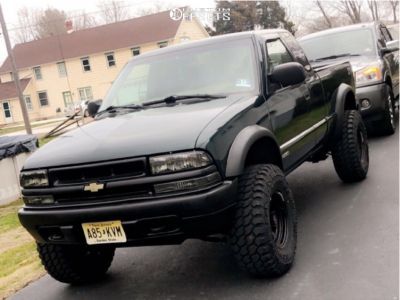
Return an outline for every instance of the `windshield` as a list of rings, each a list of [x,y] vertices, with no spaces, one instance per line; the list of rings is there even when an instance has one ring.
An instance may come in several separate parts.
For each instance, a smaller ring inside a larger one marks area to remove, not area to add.
[[[211,94],[227,94],[253,91],[257,86],[253,48],[251,38],[224,42],[204,46],[182,49],[148,57],[134,59],[125,67],[111,87],[99,111],[111,106],[122,106],[140,104],[149,101],[161,99],[173,95]]]
[[[351,55],[358,55],[371,56],[376,55],[376,46],[374,42],[372,31],[366,28],[367,29],[361,29],[334,33],[299,41],[307,56],[311,61],[327,57],[346,54]]]

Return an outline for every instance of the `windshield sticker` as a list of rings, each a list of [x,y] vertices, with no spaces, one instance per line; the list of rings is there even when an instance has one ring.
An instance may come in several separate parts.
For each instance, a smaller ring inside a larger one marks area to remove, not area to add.
[[[236,87],[251,87],[251,86],[250,82],[246,79],[238,79],[236,82]]]

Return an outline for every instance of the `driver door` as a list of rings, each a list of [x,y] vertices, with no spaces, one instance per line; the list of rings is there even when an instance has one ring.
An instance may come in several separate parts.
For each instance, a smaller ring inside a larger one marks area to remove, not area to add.
[[[310,100],[308,88],[306,83],[282,87],[267,80],[268,89],[267,102],[269,110],[271,114],[272,126],[281,149],[284,171],[292,168],[314,147],[314,140],[312,136],[305,134],[312,124],[310,124]],[[277,65],[283,64],[289,62],[295,62],[295,60],[283,43],[278,37],[277,39],[267,40],[265,45],[268,63],[268,67],[267,74],[270,74]]]

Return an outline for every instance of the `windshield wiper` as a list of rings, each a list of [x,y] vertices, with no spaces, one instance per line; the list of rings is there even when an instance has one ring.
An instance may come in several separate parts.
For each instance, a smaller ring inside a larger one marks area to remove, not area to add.
[[[116,106],[112,105],[101,111],[96,114],[96,116],[98,116],[104,113],[110,112],[109,113],[118,111],[119,110],[126,110],[126,109],[130,110],[134,110],[143,109],[143,106],[141,105],[133,104],[131,105],[126,105]]]
[[[162,99],[150,101],[142,103],[143,106],[149,106],[163,103],[170,104],[176,103],[176,101],[186,100],[191,99],[207,99],[207,100],[211,99],[215,99],[226,98],[226,95],[221,95],[201,94],[193,94],[191,95],[172,95]]]
[[[322,57],[312,60],[313,61],[319,61],[333,59],[344,57],[351,56],[360,56],[360,54],[356,54],[346,53],[344,54],[332,55],[330,56]]]

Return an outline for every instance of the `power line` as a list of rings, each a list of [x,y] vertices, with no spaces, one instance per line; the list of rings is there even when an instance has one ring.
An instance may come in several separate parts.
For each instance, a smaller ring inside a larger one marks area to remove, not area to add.
[[[61,21],[69,20],[74,19],[78,19],[83,17],[96,15],[103,14],[107,11],[109,10],[105,9],[102,9],[104,10],[100,10],[89,12],[83,12],[79,14],[74,15],[70,15],[66,14],[66,18],[58,18],[49,20],[45,23],[55,23]],[[9,33],[11,31],[16,31],[22,29],[35,28],[39,25],[35,24],[30,24],[28,25],[15,27],[15,26],[8,29]],[[148,3],[148,1],[141,1],[141,2],[134,4],[119,6],[118,9],[123,9],[130,8]],[[103,25],[105,24],[100,24]]]

